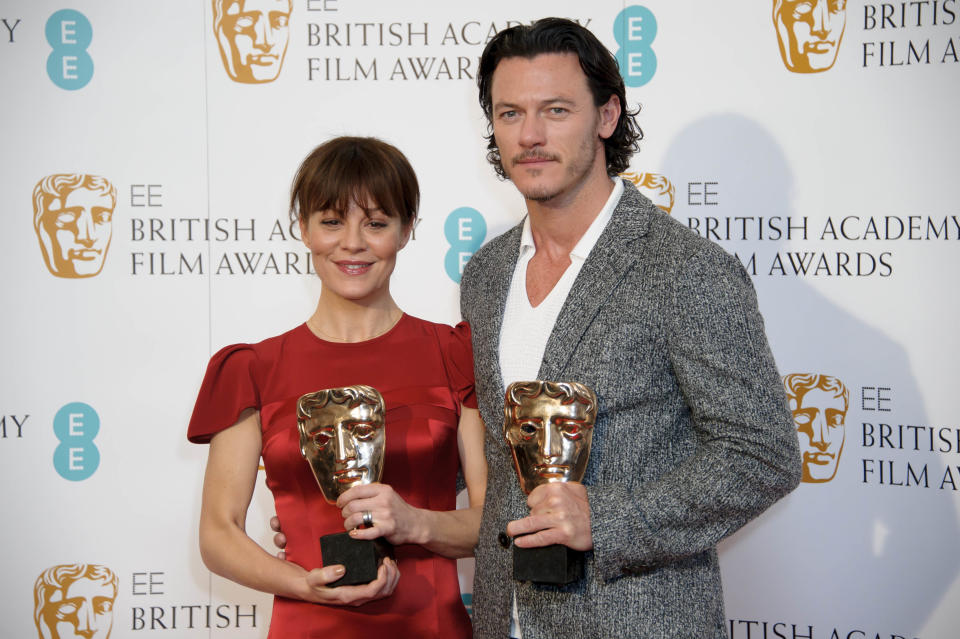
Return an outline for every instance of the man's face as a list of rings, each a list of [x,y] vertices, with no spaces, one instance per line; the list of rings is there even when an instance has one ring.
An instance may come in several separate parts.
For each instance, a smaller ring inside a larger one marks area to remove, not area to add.
[[[105,639],[110,636],[113,618],[112,613],[115,596],[113,588],[110,584],[83,578],[79,578],[69,584],[65,590],[58,590],[53,593],[42,612],[44,621],[51,631],[53,639]]]
[[[807,73],[827,70],[834,64],[845,26],[845,0],[785,0],[775,18],[782,52],[786,66],[792,71]]]
[[[845,431],[845,412],[843,396],[835,396],[835,392],[814,388],[807,391],[803,396],[801,402],[793,412],[794,421],[797,428],[803,459],[803,481],[813,483],[828,482],[835,476],[844,443]]]
[[[232,78],[240,82],[252,83],[273,81],[279,75],[289,38],[289,18],[291,11],[289,0],[224,0],[223,5],[223,16],[220,28],[226,43],[221,42],[222,53],[232,59]],[[224,49],[225,44],[229,47],[229,51]]]
[[[37,234],[44,233],[51,241],[50,266],[58,276],[72,278],[95,276],[101,271],[111,238],[113,207],[109,195],[84,188],[78,188],[69,192],[65,198],[55,198],[42,215]]]
[[[602,139],[613,134],[620,111],[616,96],[598,110],[576,55],[565,54],[542,54],[530,59],[516,57],[503,59],[495,69],[491,85],[493,131],[505,172],[526,199],[538,201],[567,201],[596,179],[607,179]]]
[[[356,406],[329,402],[323,406],[309,408],[310,417],[300,419],[300,438],[302,455],[309,462],[325,499],[330,503],[335,503],[339,496],[354,485],[378,482],[382,474],[385,440],[383,416],[378,405],[361,403]]]
[[[515,466],[523,491],[528,494],[538,485],[555,482],[579,481],[583,478],[589,458],[593,427],[586,405],[578,401],[564,404],[561,399],[542,394],[536,397],[521,397],[519,405],[512,406],[505,427],[505,435],[512,449]]]

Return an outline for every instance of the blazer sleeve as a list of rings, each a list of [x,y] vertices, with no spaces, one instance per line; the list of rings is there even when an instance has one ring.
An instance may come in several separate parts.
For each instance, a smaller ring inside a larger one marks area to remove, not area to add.
[[[664,475],[629,492],[624,485],[588,486],[594,545],[594,558],[599,578],[607,580],[684,558],[710,549],[792,490],[800,481],[801,465],[798,442],[782,383],[768,345],[750,277],[736,259],[721,250],[701,249],[687,258],[674,279],[667,338],[669,361],[689,411],[697,443],[694,453]]]

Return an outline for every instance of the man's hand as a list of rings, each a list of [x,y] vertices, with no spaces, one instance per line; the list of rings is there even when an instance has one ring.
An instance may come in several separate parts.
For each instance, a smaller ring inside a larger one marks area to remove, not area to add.
[[[522,548],[541,547],[559,543],[575,550],[585,551],[593,548],[590,520],[590,510],[585,486],[577,482],[541,484],[528,495],[527,504],[531,512],[530,516],[508,523],[507,533],[515,538],[515,545]]]
[[[280,519],[276,515],[270,518],[270,527],[275,533],[273,540],[276,547],[280,549],[276,556],[280,559],[285,559],[286,555],[284,550],[287,543],[287,540],[281,529]]]

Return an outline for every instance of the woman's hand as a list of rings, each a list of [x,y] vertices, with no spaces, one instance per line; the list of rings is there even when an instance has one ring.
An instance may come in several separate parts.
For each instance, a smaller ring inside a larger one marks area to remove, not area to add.
[[[422,511],[411,506],[388,485],[377,483],[354,486],[340,496],[337,502],[344,520],[344,526],[353,538],[369,540],[382,537],[394,545],[410,543],[423,544],[427,535]],[[374,526],[367,528],[363,528],[363,515],[365,511],[370,511]]]
[[[476,544],[486,486],[487,471],[483,451],[485,428],[477,409],[462,406],[458,431],[458,448],[463,474],[469,494],[470,507],[457,510],[437,511],[412,507],[388,485],[378,483],[355,486],[341,495],[337,502],[344,520],[344,527],[353,538],[369,540],[382,537],[394,545],[414,543],[445,557],[456,558],[471,556]],[[374,526],[362,528],[364,511],[369,511]]]
[[[369,584],[340,586],[331,588],[326,585],[336,581],[345,575],[343,565],[333,565],[306,572],[305,579],[308,591],[304,599],[320,604],[357,606],[392,595],[400,576],[396,563],[393,559],[386,556],[378,570],[377,578]]]

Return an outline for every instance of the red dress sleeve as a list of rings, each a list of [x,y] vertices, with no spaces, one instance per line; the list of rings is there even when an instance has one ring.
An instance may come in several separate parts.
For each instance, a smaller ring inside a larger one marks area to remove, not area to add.
[[[470,328],[467,322],[461,322],[452,328],[444,327],[440,332],[442,351],[450,380],[451,388],[461,405],[471,408],[477,408],[477,402],[475,391],[474,363],[473,359]]]
[[[245,344],[240,344],[225,347],[214,355],[209,362],[198,396],[189,425],[187,437],[193,443],[208,443],[215,434],[235,424],[243,411],[248,408],[260,409],[260,395],[254,378],[257,356],[252,346]]]

